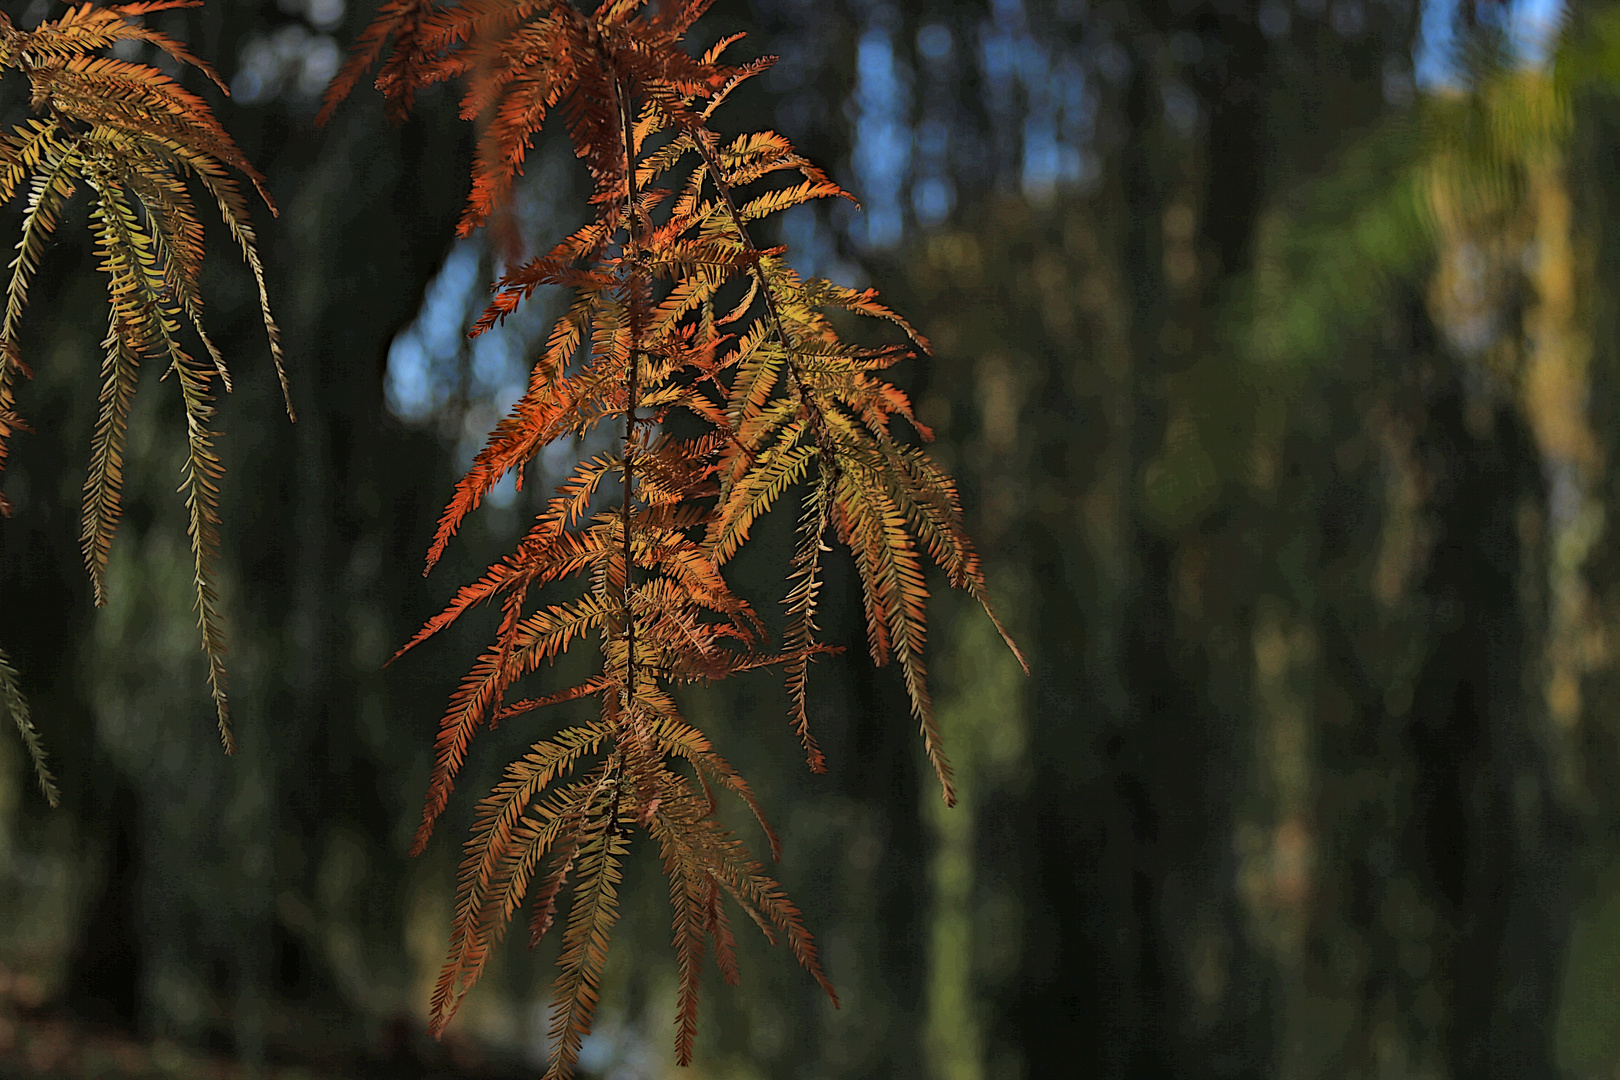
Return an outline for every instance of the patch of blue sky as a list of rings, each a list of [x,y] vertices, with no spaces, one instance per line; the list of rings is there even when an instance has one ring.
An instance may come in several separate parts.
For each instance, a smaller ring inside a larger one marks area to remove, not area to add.
[[[920,225],[926,228],[939,225],[948,218],[955,205],[955,188],[948,178],[943,176],[924,176],[913,186],[912,195],[913,210]]]
[[[992,20],[985,24],[981,36],[979,60],[985,87],[993,109],[997,103],[996,99],[1005,95],[1011,90],[1015,75],[1019,72],[1021,61],[1027,58],[1029,43],[1012,29]]]
[[[1024,26],[1026,18],[1022,0],[991,0],[990,6],[993,19],[998,26],[1011,31],[1019,30]]]
[[[1530,66],[1540,67],[1548,62],[1561,30],[1566,10],[1563,0],[1519,0],[1513,6],[1513,35],[1523,61]]]
[[[788,264],[804,278],[823,277],[851,287],[864,288],[868,283],[867,275],[859,265],[850,263],[840,255],[834,229],[821,219],[814,205],[803,205],[789,208],[779,218],[780,242],[788,248],[785,258]],[[853,209],[847,202],[840,201],[831,207],[835,215],[846,208]]]
[[[483,234],[457,242],[426,291],[418,316],[391,344],[385,386],[385,402],[396,416],[414,423],[438,422],[453,437],[458,466],[469,466],[499,419],[507,414],[527,389],[529,368],[543,334],[557,313],[553,288],[540,290],[503,322],[469,341],[465,333],[487,302],[485,250],[487,238]],[[509,507],[516,497],[515,477],[508,473],[486,498],[494,507]],[[542,470],[549,475],[566,470],[574,459],[571,446],[560,451],[543,457]]]
[[[1048,200],[1060,185],[1072,183],[1080,178],[1081,156],[1078,147],[1065,145],[1059,140],[1052,124],[1046,118],[1033,118],[1025,124],[1021,185],[1025,197],[1038,202]]]
[[[459,358],[471,307],[478,285],[479,239],[458,240],[428,287],[418,317],[391,343],[385,383],[385,396],[388,407],[399,418],[413,422],[422,422],[437,414],[454,396],[460,377]]]
[[[313,32],[302,23],[287,23],[270,32],[253,32],[245,37],[239,48],[238,68],[231,81],[233,99],[244,105],[265,104],[278,98],[303,109],[312,109],[342,62],[342,49],[329,34]],[[343,18],[343,3],[332,4],[329,0],[313,0],[307,5],[299,0],[300,8],[307,7],[309,19]],[[317,21],[318,29],[328,24]]]
[[[939,22],[928,22],[919,28],[916,40],[918,53],[926,62],[934,64],[944,64],[951,59],[954,49],[954,43],[949,28]]]
[[[461,450],[462,456],[467,463],[484,446],[489,431],[497,420],[507,414],[524,393],[527,383],[526,357],[532,350],[537,321],[549,313],[547,304],[537,297],[519,309],[505,324],[493,328],[472,341],[469,396],[478,404],[468,411]],[[495,506],[508,506],[516,496],[515,475],[505,475],[488,497]]]
[[[853,128],[852,187],[866,209],[848,222],[849,235],[859,250],[890,249],[903,239],[908,217],[925,228],[944,223],[958,203],[956,180],[988,165],[993,181],[1044,200],[1060,189],[1085,186],[1097,170],[1088,149],[1094,135],[1096,99],[1084,61],[1054,38],[1037,34],[1023,0],[991,0],[970,48],[959,51],[951,29],[941,22],[923,22],[914,45],[920,69],[914,73],[893,39],[893,9],[885,3],[871,4],[857,49],[855,86],[845,108]],[[946,78],[958,55],[976,64],[992,131],[983,146],[971,134],[958,138],[947,110],[931,104],[925,91],[914,109],[913,79]],[[818,241],[810,213],[799,213],[783,223],[783,240]],[[1084,11],[1084,0],[1074,0],[1069,15]],[[799,259],[812,264],[820,260],[802,249]]]
[[[1063,135],[1066,140],[1080,146],[1091,139],[1094,128],[1096,112],[1096,100],[1089,87],[1084,67],[1077,57],[1068,54],[1059,60],[1051,74],[1054,97],[1061,108],[1063,119]]]
[[[854,222],[854,236],[863,247],[876,250],[889,249],[899,242],[904,232],[902,193],[911,162],[912,136],[909,124],[910,97],[909,72],[903,70],[887,30],[872,27],[863,34],[857,49],[857,77],[852,102],[856,116],[854,145],[851,162],[865,210]]]
[[[1419,88],[1431,89],[1458,84],[1460,77],[1457,32],[1459,0],[1423,0],[1419,39],[1414,52],[1414,74]],[[1541,67],[1548,62],[1565,14],[1564,0],[1510,0],[1505,7],[1505,28],[1509,44],[1520,63],[1527,67]],[[1481,14],[1489,13],[1489,7],[1481,6]]]

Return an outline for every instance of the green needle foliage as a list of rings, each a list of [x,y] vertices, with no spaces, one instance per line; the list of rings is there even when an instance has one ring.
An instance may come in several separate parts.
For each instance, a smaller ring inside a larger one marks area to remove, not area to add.
[[[129,411],[141,363],[156,360],[175,375],[185,409],[188,452],[181,486],[188,511],[198,618],[220,736],[227,753],[234,751],[227,696],[223,625],[215,579],[219,526],[217,485],[223,470],[212,448],[212,380],[231,388],[226,362],[203,328],[200,280],[204,234],[187,181],[196,181],[214,202],[257,282],[265,328],[285,396],[288,384],[247,204],[230,170],[245,174],[275,213],[261,179],[203,101],[157,69],[95,54],[120,41],[144,42],[201,71],[223,91],[229,92],[212,68],[171,37],[146,28],[136,20],[151,12],[198,6],[202,0],[144,0],[98,8],[86,3],[25,32],[0,12],[0,68],[21,71],[29,81],[34,116],[0,138],[0,202],[23,196],[26,207],[0,326],[0,471],[5,463],[9,437],[23,425],[15,409],[15,377],[31,375],[18,344],[19,325],[32,278],[65,206],[82,187],[90,196],[90,224],[110,294],[99,409],[84,493],[81,545],[98,607],[106,602],[106,567],[117,526]],[[9,705],[40,768],[44,767],[10,666],[1,675]],[[182,325],[189,325],[206,356],[198,357],[183,341]],[[11,505],[0,494],[0,514],[10,515]]]

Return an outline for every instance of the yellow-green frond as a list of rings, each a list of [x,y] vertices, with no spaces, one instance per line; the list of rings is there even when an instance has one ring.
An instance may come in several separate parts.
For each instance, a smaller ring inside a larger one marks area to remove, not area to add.
[[[173,366],[180,383],[186,414],[188,454],[183,469],[183,484],[189,516],[188,530],[194,557],[194,583],[202,648],[207,659],[211,693],[215,703],[220,736],[226,753],[234,753],[235,743],[230,729],[224,653],[223,623],[215,581],[218,552],[218,481],[223,471],[211,448],[212,433],[205,427],[213,412],[208,386],[208,375],[188,359]]]
[[[0,139],[0,201],[10,201],[23,182],[38,173],[42,162],[51,152],[62,153],[66,139],[57,120],[29,119]]]
[[[706,554],[718,564],[726,563],[748,538],[753,523],[787,488],[801,479],[818,450],[814,447],[797,442],[806,427],[802,419],[785,428],[778,439],[758,455],[752,467],[736,482],[727,486],[704,545]]]
[[[806,495],[798,531],[798,541],[790,566],[790,589],[784,600],[788,624],[784,633],[784,648],[788,656],[785,666],[786,689],[789,697],[790,719],[805,751],[808,766],[814,773],[826,772],[826,760],[810,731],[807,702],[808,676],[817,627],[814,620],[821,584],[820,554],[828,549],[824,540],[828,523],[831,477],[827,463],[823,460],[821,473]]]
[[[117,311],[110,311],[109,330],[103,342],[102,387],[98,418],[93,439],[90,465],[85,484],[81,543],[86,564],[91,577],[97,606],[107,603],[106,570],[112,542],[120,515],[120,498],[125,440],[130,404],[136,387],[139,357],[121,329]]]
[[[58,806],[60,799],[59,791],[46,763],[46,757],[40,736],[33,724],[28,703],[21,691],[19,675],[4,650],[0,650],[0,705],[9,715],[16,726],[27,750],[43,795],[52,808]]]
[[[26,303],[29,284],[37,268],[47,240],[57,224],[62,206],[74,193],[79,174],[79,148],[77,144],[54,141],[44,148],[31,184],[16,256],[11,264],[12,276],[8,289],[6,313],[0,327],[0,365],[15,362],[16,334],[22,310]]]
[[[669,880],[673,923],[673,943],[676,950],[678,975],[675,1050],[678,1065],[687,1066],[691,1063],[696,1031],[702,963],[708,929],[706,916],[710,877],[696,861],[688,857],[686,851],[670,842],[668,830],[661,830],[658,834],[664,860],[664,871]]]
[[[192,171],[215,198],[222,219],[228,227],[253,275],[258,293],[262,319],[289,420],[296,421],[280,338],[280,332],[271,311],[262,260],[258,252],[256,235],[248,217],[246,205],[235,182],[221,172],[210,172],[192,165]]]
[[[550,1032],[552,1058],[544,1080],[565,1080],[577,1065],[583,1036],[589,1031],[598,997],[601,976],[605,967],[611,930],[618,914],[618,886],[622,877],[619,867],[629,842],[619,834],[617,821],[603,820],[583,845],[578,859],[575,891],[558,963],[559,974],[554,984],[554,1012]]]
[[[860,472],[851,469],[840,474],[836,507],[841,520],[841,532],[850,543],[862,581],[869,635],[874,660],[881,664],[891,650],[899,661],[913,712],[923,736],[927,755],[937,774],[947,806],[956,802],[950,770],[932,708],[922,656],[926,637],[926,604],[928,595],[916,546],[906,528],[906,520],[882,486],[864,481]]]

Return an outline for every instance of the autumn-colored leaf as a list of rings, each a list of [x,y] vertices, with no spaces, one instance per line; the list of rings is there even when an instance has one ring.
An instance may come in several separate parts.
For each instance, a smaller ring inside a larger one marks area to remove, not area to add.
[[[897,660],[928,755],[951,802],[950,772],[927,689],[924,554],[987,606],[982,569],[964,530],[955,485],[906,435],[930,436],[885,370],[930,346],[873,292],[800,277],[777,249],[757,246],[749,223],[812,199],[850,196],[776,132],[750,132],[722,141],[708,125],[719,104],[772,61],[721,62],[735,35],[692,57],[681,42],[708,0],[607,0],[588,11],[561,0],[389,0],[360,39],[328,97],[328,111],[374,63],[391,106],[406,106],[414,88],[451,77],[463,79],[462,117],[481,125],[463,236],[502,209],[547,119],[558,118],[590,178],[592,221],[500,279],[472,334],[486,333],[547,287],[572,294],[532,367],[528,386],[452,493],[428,551],[429,569],[502,476],[524,479],[545,446],[613,431],[572,469],[514,550],[465,587],[400,650],[412,649],[487,601],[496,611],[496,636],[451,698],[442,722],[416,852],[445,808],[472,736],[485,723],[546,724],[546,707],[595,698],[597,718],[538,739],[479,807],[462,869],[448,958],[433,997],[432,1032],[441,1033],[532,886],[531,943],[564,920],[547,1077],[570,1076],[593,1018],[616,908],[620,865],[640,834],[656,840],[669,880],[677,974],[675,1057],[685,1065],[693,1055],[702,962],[711,955],[728,984],[739,978],[727,904],[737,905],[772,942],[779,938],[836,1003],[798,909],[717,817],[716,792],[735,794],[753,812],[774,859],[781,848],[753,791],[678,707],[673,687],[782,664],[786,669],[792,723],[813,770],[827,767],[809,726],[808,665],[830,647],[815,635],[827,541],[838,537],[855,556],[874,661]],[[805,491],[798,542],[788,570],[786,641],[773,653],[754,610],[724,575],[764,514],[796,488]],[[857,312],[893,325],[906,343],[858,347],[841,340],[829,312]],[[587,639],[601,659],[596,674],[563,690],[544,686],[549,663]],[[505,699],[528,679],[543,685],[510,706]],[[672,431],[675,411],[700,432]]]

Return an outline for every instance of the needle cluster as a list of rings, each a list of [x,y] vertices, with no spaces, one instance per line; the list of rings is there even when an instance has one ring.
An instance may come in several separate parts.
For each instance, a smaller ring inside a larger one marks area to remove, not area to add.
[[[257,281],[265,328],[284,394],[287,388],[277,328],[270,312],[263,271],[245,198],[230,170],[244,174],[275,213],[261,178],[216,119],[206,102],[151,66],[99,55],[101,50],[125,41],[151,45],[230,92],[212,68],[175,39],[140,24],[142,15],[200,5],[203,0],[141,0],[98,7],[85,3],[23,31],[0,11],[0,73],[17,70],[27,77],[33,116],[0,137],[0,203],[22,195],[25,207],[0,325],[0,472],[4,468],[9,437],[25,427],[14,406],[17,375],[31,376],[18,344],[19,323],[41,258],[68,202],[82,189],[88,193],[90,226],[108,285],[108,328],[104,339],[99,406],[83,500],[81,545],[98,607],[107,600],[106,569],[118,522],[128,418],[141,364],[157,362],[175,376],[186,414],[187,453],[181,487],[188,510],[197,612],[220,736],[227,752],[234,751],[227,696],[223,623],[215,580],[219,525],[217,485],[223,470],[212,446],[212,380],[230,390],[230,372],[202,322],[203,228],[187,181],[196,183],[214,203]],[[0,697],[22,733],[46,796],[55,805],[56,793],[11,664],[0,651]],[[185,341],[188,326],[203,354]],[[13,509],[0,493],[0,516]]]
[[[893,430],[897,418],[927,440],[906,396],[883,373],[929,343],[870,291],[799,276],[778,249],[755,244],[751,224],[795,205],[848,194],[772,130],[721,139],[709,122],[728,96],[774,58],[733,65],[721,60],[735,35],[692,57],[681,45],[708,0],[606,0],[588,12],[565,0],[390,0],[362,36],[326,98],[327,114],[380,58],[378,85],[396,116],[406,113],[418,88],[461,79],[461,117],[482,126],[462,235],[488,221],[507,195],[548,115],[558,113],[592,183],[593,220],[499,280],[473,336],[492,328],[545,285],[572,291],[518,400],[455,489],[427,555],[430,569],[465,518],[508,472],[518,479],[543,446],[613,424],[615,449],[579,462],[514,550],[454,597],[404,648],[412,648],[484,601],[499,605],[498,632],[448,703],[416,850],[424,848],[478,728],[570,699],[595,698],[595,718],[539,739],[480,804],[461,870],[449,955],[433,999],[433,1032],[442,1031],[532,888],[531,943],[552,928],[561,892],[573,887],[555,987],[551,1078],[570,1075],[590,1024],[616,912],[619,866],[636,835],[657,843],[669,879],[678,970],[676,1058],[691,1061],[702,959],[709,950],[727,983],[738,975],[726,901],[734,903],[773,941],[779,936],[832,997],[799,912],[715,813],[717,788],[741,797],[779,850],[750,789],[679,709],[672,688],[775,664],[785,668],[791,719],[812,770],[826,769],[805,709],[809,662],[825,651],[814,623],[829,537],[850,549],[860,576],[872,660],[896,659],[947,803],[955,797],[924,673],[927,556],[982,603],[985,587],[951,478]],[[731,589],[724,572],[760,517],[792,488],[803,491],[798,538],[787,576],[785,640],[773,651],[751,606]],[[600,671],[579,685],[507,704],[513,685],[586,638],[600,651]],[[828,315],[844,310],[894,324],[906,343],[864,347],[843,342]]]
[[[928,559],[990,611],[981,564],[964,529],[956,485],[911,438],[932,438],[886,370],[929,349],[926,339],[875,295],[795,273],[781,248],[755,244],[751,224],[795,205],[850,195],[772,130],[721,138],[710,121],[731,93],[773,61],[724,62],[737,34],[691,56],[682,44],[710,0],[604,0],[587,12],[568,0],[385,0],[327,93],[323,122],[373,67],[392,116],[406,116],[419,88],[452,80],[462,84],[461,115],[480,129],[462,236],[500,213],[548,116],[557,113],[591,180],[591,221],[498,280],[473,336],[493,328],[545,286],[571,296],[531,369],[528,386],[454,490],[426,555],[430,571],[466,518],[509,472],[519,481],[544,446],[610,430],[612,449],[578,461],[514,549],[465,587],[399,651],[412,649],[485,601],[500,611],[495,636],[448,701],[414,853],[425,849],[478,729],[570,700],[592,699],[591,719],[541,736],[479,804],[460,873],[447,960],[432,998],[432,1032],[441,1033],[531,893],[530,944],[553,928],[566,892],[548,1077],[571,1076],[593,1016],[617,910],[621,865],[638,837],[656,844],[669,880],[678,971],[676,1055],[691,1061],[703,961],[710,954],[726,983],[738,979],[729,904],[788,949],[837,1003],[799,910],[716,812],[719,790],[740,798],[758,821],[775,859],[780,847],[750,787],[678,707],[676,688],[773,666],[784,670],[791,722],[812,771],[826,770],[805,708],[810,662],[836,648],[819,641],[815,619],[831,539],[849,549],[860,579],[872,661],[896,661],[946,803],[955,799],[924,670]],[[100,603],[117,518],[126,427],[139,364],[156,359],[177,377],[187,416],[186,492],[201,626],[222,737],[231,748],[215,577],[218,461],[211,450],[211,380],[230,377],[201,320],[202,231],[187,180],[211,194],[264,294],[263,274],[245,204],[229,170],[262,181],[201,101],[156,69],[95,54],[118,41],[142,41],[220,81],[178,42],[141,26],[139,16],[201,0],[148,0],[75,9],[25,32],[0,13],[0,66],[26,73],[36,116],[0,138],[0,199],[24,193],[27,204],[0,332],[0,465],[14,429],[13,382],[24,367],[15,334],[30,282],[64,205],[82,186],[110,291],[100,411],[85,490],[83,551]],[[791,491],[801,496],[797,540],[786,570],[786,631],[777,645],[726,574],[757,520]],[[600,669],[577,685],[511,701],[521,683],[583,641],[595,646]],[[12,666],[0,653],[0,699],[34,754],[47,795],[55,796]],[[844,312],[888,322],[900,344],[851,345],[835,329]],[[263,315],[279,373],[282,356],[266,300]],[[181,337],[188,326],[204,351],[194,356]]]

